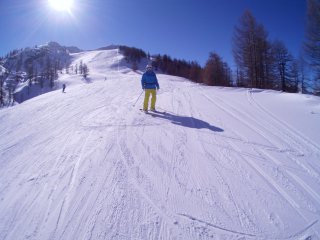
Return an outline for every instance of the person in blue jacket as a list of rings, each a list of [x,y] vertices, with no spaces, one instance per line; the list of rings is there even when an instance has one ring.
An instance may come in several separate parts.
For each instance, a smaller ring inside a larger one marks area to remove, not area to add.
[[[150,95],[152,96],[151,101],[151,105],[150,109],[151,111],[155,111],[156,95],[156,90],[159,90],[159,84],[156,75],[153,70],[152,66],[149,63],[146,68],[146,72],[143,75],[141,81],[142,88],[145,92],[145,96],[143,105],[143,109],[144,111],[148,111],[149,101]]]

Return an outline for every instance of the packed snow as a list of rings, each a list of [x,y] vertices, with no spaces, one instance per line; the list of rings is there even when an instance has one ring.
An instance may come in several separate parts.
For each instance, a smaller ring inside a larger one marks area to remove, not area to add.
[[[157,73],[160,85],[156,106],[159,112],[147,114],[140,111],[143,99],[140,80],[142,71],[132,72],[120,54],[114,49],[78,53],[73,55],[73,65],[82,61],[88,65],[90,72],[87,81],[76,75],[61,74],[58,84],[67,83],[66,94],[59,90],[44,94],[14,107],[0,110],[0,240],[38,239],[94,239],[290,239],[309,240],[320,239],[320,98],[312,96],[254,89],[211,87],[193,83],[185,79]]]

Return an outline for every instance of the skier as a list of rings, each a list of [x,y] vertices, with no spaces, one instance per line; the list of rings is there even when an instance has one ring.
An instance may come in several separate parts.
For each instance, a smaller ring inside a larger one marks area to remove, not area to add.
[[[63,84],[62,87],[62,92],[65,93],[66,84]]]
[[[149,101],[150,95],[152,96],[151,101],[151,106],[150,110],[153,111],[155,111],[156,96],[156,89],[159,90],[159,84],[156,75],[153,70],[152,66],[148,64],[146,67],[146,71],[143,75],[141,80],[142,88],[145,92],[145,96],[143,106],[143,111],[147,112],[148,110]]]

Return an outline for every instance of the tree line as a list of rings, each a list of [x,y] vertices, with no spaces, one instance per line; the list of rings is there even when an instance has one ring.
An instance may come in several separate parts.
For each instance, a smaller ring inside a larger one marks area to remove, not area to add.
[[[320,95],[320,4],[320,0],[307,0],[307,16],[306,39],[304,43],[304,48],[301,55],[297,58],[292,55],[282,41],[278,40],[271,41],[268,37],[267,32],[262,24],[257,21],[250,11],[246,11],[240,19],[239,24],[235,27],[233,39],[233,55],[237,66],[236,73],[236,85],[244,87],[281,90],[287,92],[295,92],[310,93]]]
[[[296,59],[291,55],[283,42],[279,40],[272,41],[268,39],[268,35],[263,25],[258,23],[250,11],[246,11],[241,18],[239,24],[235,27],[233,39],[233,53],[235,62],[237,66],[236,73],[236,85],[243,87],[280,90],[288,92],[299,92],[299,82],[301,91],[305,92],[309,91],[303,78],[301,78],[302,62]]]
[[[147,57],[156,69],[168,74],[187,78],[195,82],[213,86],[229,86],[278,90],[288,92],[298,92],[315,94],[320,95],[320,0],[307,0],[307,15],[306,38],[304,44],[303,54],[295,58],[289,51],[282,40],[270,40],[267,32],[263,24],[259,23],[250,11],[245,11],[234,29],[232,44],[233,54],[236,67],[233,71],[218,53],[214,52],[209,53],[209,57],[204,66],[202,67],[195,61],[190,62],[183,60],[173,59],[167,55],[153,55],[147,54],[140,49],[124,47],[121,48],[128,61],[134,61],[133,69],[137,71],[137,64],[142,58]]]
[[[204,83],[210,85],[218,85],[231,86],[231,70],[226,62],[224,62],[220,56],[216,53],[210,53],[209,59],[205,67],[203,68],[195,61],[188,62],[188,61],[172,58],[168,55],[151,55],[138,48],[121,46],[119,49],[125,57],[127,61],[132,63],[132,70],[138,70],[138,65],[142,59],[147,58],[152,64],[156,71],[160,71],[172,75],[187,78],[195,82],[200,83]],[[217,70],[217,74],[213,73]]]

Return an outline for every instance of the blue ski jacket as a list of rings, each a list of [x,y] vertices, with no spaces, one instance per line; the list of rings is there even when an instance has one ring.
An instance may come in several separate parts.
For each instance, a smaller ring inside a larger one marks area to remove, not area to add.
[[[153,71],[146,71],[143,75],[141,81],[142,89],[158,89],[160,88],[159,85],[156,75]]]

